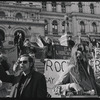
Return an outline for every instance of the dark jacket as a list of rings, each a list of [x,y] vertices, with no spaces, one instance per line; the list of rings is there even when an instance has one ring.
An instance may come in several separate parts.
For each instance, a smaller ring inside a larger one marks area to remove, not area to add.
[[[19,82],[17,90],[14,95],[16,94],[16,98],[46,98],[47,94],[46,80],[45,79],[44,75],[40,73],[33,70],[31,74],[29,74],[26,78],[24,76],[25,75],[22,75],[21,80]],[[22,91],[21,95],[20,93],[19,95],[20,91],[20,87],[22,82],[23,84],[23,81],[24,80],[24,83],[24,84],[21,89]],[[24,78],[26,79],[25,80],[24,79]],[[23,87],[23,91],[22,89]]]
[[[2,60],[2,62],[1,63],[5,71],[8,71],[10,67],[7,61],[6,60]]]
[[[6,74],[5,70],[1,64],[0,67],[0,80],[2,80],[4,82],[13,83],[15,81],[13,80],[17,80],[16,79],[14,75],[7,75],[7,72]]]

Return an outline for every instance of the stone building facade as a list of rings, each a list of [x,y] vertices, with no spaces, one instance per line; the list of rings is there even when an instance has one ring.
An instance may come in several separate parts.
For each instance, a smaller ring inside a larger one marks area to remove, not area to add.
[[[14,36],[17,32],[18,32],[22,33],[23,37],[24,35],[26,39],[27,38],[31,39],[31,37],[37,34],[42,34],[40,35],[44,36],[44,25],[45,25],[43,20],[40,19],[40,14],[41,8],[37,6],[32,6],[31,4],[31,8],[29,4],[23,4],[10,1],[8,2],[9,1],[3,2],[5,1],[0,1],[0,36],[4,42],[4,43],[7,42],[9,44],[13,44]]]
[[[24,34],[26,38],[31,38],[32,35],[37,34],[41,34],[41,35],[50,37],[52,39],[57,40],[59,37],[67,32],[70,35],[75,39],[77,40],[77,36],[78,38],[80,35],[83,40],[87,40],[87,36],[89,33],[91,37],[94,38],[94,37],[98,40],[100,40],[100,3],[98,2],[67,2],[57,1],[51,2],[53,1],[41,2],[43,1],[38,2],[34,2],[30,1],[28,2],[22,1],[24,2],[6,1],[7,2],[1,1],[0,4],[0,32],[5,35],[5,40],[10,41],[14,40],[13,39],[14,34],[19,30],[20,31]],[[66,16],[68,17],[65,17]]]
[[[67,29],[67,33],[68,31],[73,37],[77,39],[77,37],[81,36],[83,39],[87,40],[87,38],[86,38],[89,33],[92,38],[97,38],[95,39],[100,40],[100,11],[99,13],[100,9],[100,3],[98,2],[45,2],[40,4],[42,4],[42,9],[41,16],[43,16],[44,20],[48,20],[45,22],[48,23],[48,31],[47,35],[54,35],[52,36],[56,35],[53,33],[53,21],[55,20],[57,23],[57,25],[54,25],[58,28],[54,30],[58,31],[57,32],[58,37],[59,36],[63,34],[64,34],[64,29]],[[66,20],[64,17],[65,15],[68,16],[68,19]],[[64,20],[66,24],[66,22],[68,22],[68,25],[65,24],[65,27],[64,24]],[[65,28],[68,27],[70,28]]]

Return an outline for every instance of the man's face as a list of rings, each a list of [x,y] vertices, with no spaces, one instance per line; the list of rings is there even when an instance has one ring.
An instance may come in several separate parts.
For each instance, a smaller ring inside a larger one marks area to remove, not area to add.
[[[29,62],[28,57],[23,57],[25,56],[21,57],[19,63],[20,67],[25,73],[29,73],[30,71],[30,66]]]

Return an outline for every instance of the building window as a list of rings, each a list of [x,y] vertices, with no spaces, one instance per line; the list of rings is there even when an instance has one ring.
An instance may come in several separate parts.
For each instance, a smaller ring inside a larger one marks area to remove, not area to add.
[[[56,12],[56,2],[52,2],[52,11],[55,12]]]
[[[48,34],[48,23],[46,19],[45,22],[45,34]]]
[[[92,25],[93,29],[93,33],[97,33],[97,26],[95,22],[93,22]]]
[[[62,33],[65,33],[65,21],[63,21],[62,24]]]
[[[0,17],[5,17],[5,12],[1,11],[0,12]]]
[[[81,29],[80,31],[83,35],[85,32],[85,25],[83,21],[81,21],[80,23]]]
[[[82,4],[80,1],[78,4],[79,12],[82,13],[83,13],[83,9]]]
[[[23,18],[21,13],[17,13],[15,17],[19,19],[22,19]]]
[[[46,2],[42,2],[42,10],[45,11],[46,11]]]
[[[62,12],[65,13],[66,11],[66,7],[64,2],[62,2],[61,5]]]
[[[58,24],[56,20],[55,19],[52,23],[52,28],[53,34],[56,34],[57,36],[58,32]]]
[[[94,6],[91,2],[90,7],[91,14],[94,14]]]

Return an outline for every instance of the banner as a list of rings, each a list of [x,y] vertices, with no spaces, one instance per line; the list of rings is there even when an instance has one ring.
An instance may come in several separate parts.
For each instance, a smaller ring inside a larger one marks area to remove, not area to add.
[[[100,78],[100,48],[95,48],[95,56],[94,69],[95,78],[98,79]]]
[[[67,34],[63,34],[65,35],[62,35],[59,39],[60,44],[63,46],[68,46],[67,39]]]
[[[55,59],[57,60],[53,59],[46,59],[45,67],[44,72],[44,74],[46,78],[47,85],[47,89],[48,93],[52,95],[52,97],[58,97],[58,96],[53,94],[52,90],[56,81],[57,81],[60,75],[60,74],[64,73],[64,71],[68,68],[68,64],[69,60],[63,60]]]
[[[4,48],[5,54],[7,58],[7,62],[8,62],[10,66],[10,70],[12,74],[12,69],[13,65],[17,60],[17,47],[11,47],[9,48]]]

